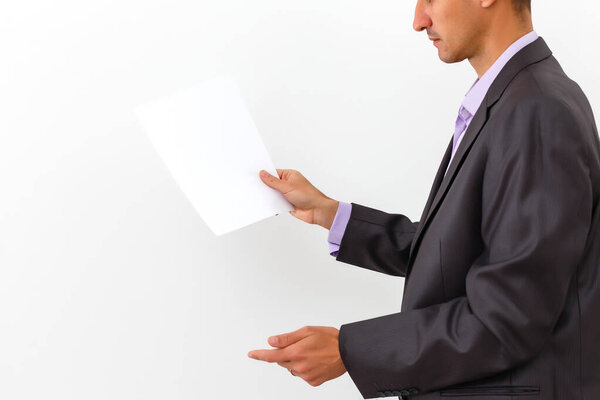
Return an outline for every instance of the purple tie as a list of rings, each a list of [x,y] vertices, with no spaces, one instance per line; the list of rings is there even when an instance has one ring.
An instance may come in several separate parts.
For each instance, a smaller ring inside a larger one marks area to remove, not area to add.
[[[467,126],[467,122],[471,116],[468,110],[461,105],[455,125],[455,130],[453,140],[453,154],[456,150],[456,147],[459,139]]]

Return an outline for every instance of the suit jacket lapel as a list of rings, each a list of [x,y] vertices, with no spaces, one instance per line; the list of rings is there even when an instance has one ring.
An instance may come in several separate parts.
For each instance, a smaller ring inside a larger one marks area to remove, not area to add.
[[[487,120],[487,109],[482,109],[480,108],[471,121],[458,148],[446,174],[444,176],[439,189],[436,194],[431,206],[429,209],[425,218],[425,224],[432,217],[435,211],[440,204],[443,198],[453,182],[456,175],[457,174],[473,143],[481,131]]]
[[[436,212],[453,182],[472,146],[487,121],[489,114],[489,109],[497,102],[508,85],[517,74],[527,66],[549,57],[552,53],[543,39],[540,37],[532,43],[525,47],[509,60],[490,87],[482,103],[468,127],[446,174],[444,172],[450,157],[449,153],[452,149],[452,141],[447,151],[435,179],[434,184],[411,246],[407,276],[410,272],[420,242],[428,224]]]
[[[421,232],[424,225],[423,221],[425,221],[430,209],[434,199],[438,191],[444,177],[444,175],[448,167],[448,163],[450,162],[453,144],[453,139],[451,139],[441,163],[439,167],[431,189],[429,195],[427,202],[420,219],[421,223],[419,223],[417,230],[414,237],[419,237]],[[412,254],[416,241],[417,240],[413,240],[411,246],[410,254]]]

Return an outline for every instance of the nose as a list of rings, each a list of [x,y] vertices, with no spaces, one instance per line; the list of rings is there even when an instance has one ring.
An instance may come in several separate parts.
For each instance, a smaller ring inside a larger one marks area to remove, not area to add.
[[[423,0],[418,0],[416,5],[414,18],[413,25],[413,29],[418,32],[422,31],[432,25],[432,22],[430,18],[427,13],[427,9],[425,4]]]

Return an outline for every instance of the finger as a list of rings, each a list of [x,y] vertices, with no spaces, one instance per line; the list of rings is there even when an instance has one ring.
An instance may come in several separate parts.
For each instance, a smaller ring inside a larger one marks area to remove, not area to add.
[[[295,331],[278,335],[273,336],[268,338],[268,343],[272,346],[281,348],[286,347],[299,341],[309,335],[309,333],[306,326]]]
[[[272,363],[273,362],[277,362],[290,361],[286,354],[285,354],[283,350],[277,349],[271,350],[254,350],[249,352],[248,357],[258,360]]]
[[[260,170],[260,179],[268,186],[281,192],[289,191],[289,184],[263,170]]]
[[[282,367],[288,369],[292,369],[294,365],[294,362],[292,361],[280,361],[276,363]]]
[[[299,219],[303,220],[303,217],[305,217],[305,212],[297,208],[295,210],[289,211],[289,214]]]
[[[276,169],[277,172],[279,176],[279,178],[282,178],[283,172],[286,170],[282,169]]]
[[[277,362],[278,365],[282,367],[287,369],[291,369],[295,370],[297,376],[298,375],[304,375],[308,373],[313,372],[316,368],[305,363],[300,363],[297,361],[280,361],[282,362]]]

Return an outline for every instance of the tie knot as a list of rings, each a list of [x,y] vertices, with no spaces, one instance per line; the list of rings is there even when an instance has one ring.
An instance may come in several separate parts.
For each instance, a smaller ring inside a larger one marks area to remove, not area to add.
[[[455,130],[453,138],[453,151],[455,150],[458,142],[460,138],[465,130],[467,126],[467,122],[471,116],[468,110],[462,106],[461,106],[459,110],[458,116],[456,121]]]
[[[462,120],[466,122],[471,116],[470,112],[467,109],[462,106],[461,106],[459,110],[459,116]]]

